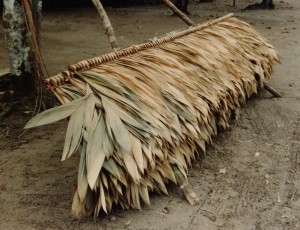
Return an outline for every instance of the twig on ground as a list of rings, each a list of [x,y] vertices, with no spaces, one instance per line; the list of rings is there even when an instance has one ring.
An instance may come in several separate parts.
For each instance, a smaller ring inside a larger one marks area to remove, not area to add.
[[[214,212],[201,208],[199,208],[201,210],[212,214],[216,214]]]
[[[289,201],[287,206],[291,206],[291,204],[294,198],[297,191],[296,189],[295,189]]]

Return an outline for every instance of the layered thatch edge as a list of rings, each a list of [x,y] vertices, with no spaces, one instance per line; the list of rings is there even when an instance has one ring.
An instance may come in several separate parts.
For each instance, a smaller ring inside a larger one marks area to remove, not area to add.
[[[231,14],[214,21],[154,40],[69,66],[69,70],[46,80],[46,84],[63,104],[63,111],[54,108],[47,116],[41,116],[27,126],[30,127],[51,122],[60,118],[71,116],[68,127],[63,157],[65,159],[73,154],[80,146],[81,156],[78,179],[78,187],[73,202],[73,210],[77,215],[93,213],[97,215],[101,209],[108,213],[115,203],[125,208],[140,208],[140,197],[145,204],[150,204],[148,191],[153,190],[167,195],[166,182],[171,181],[178,183],[176,176],[176,167],[185,178],[191,162],[195,157],[195,151],[205,152],[205,143],[209,143],[218,130],[226,128],[231,117],[238,116],[239,108],[271,75],[274,62],[279,61],[273,46],[265,39],[260,36],[247,24],[236,19]],[[132,69],[142,74],[144,80],[139,79],[139,74],[131,79]],[[53,110],[58,116],[50,117]],[[158,72],[162,79],[155,77]],[[117,133],[126,133],[125,137]],[[95,161],[103,163],[94,165]],[[118,126],[112,126],[116,121]],[[156,57],[157,62],[151,57]]]

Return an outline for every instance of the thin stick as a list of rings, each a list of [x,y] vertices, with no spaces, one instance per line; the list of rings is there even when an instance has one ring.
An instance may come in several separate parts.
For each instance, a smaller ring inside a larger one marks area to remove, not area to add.
[[[273,96],[281,98],[279,97],[283,97],[282,96],[279,91],[278,91],[272,87],[266,82],[264,82],[264,89],[271,93]]]
[[[30,6],[30,4],[28,0],[22,0],[22,4],[24,13],[25,13],[26,25],[28,29],[28,30],[31,34],[30,38],[35,61],[36,79],[37,79],[36,84],[36,94],[37,92],[36,103],[34,109],[33,115],[38,114],[40,111],[43,98],[42,80],[46,79],[41,68],[43,64],[43,66],[47,75],[49,77],[47,69],[45,65],[45,63],[41,54],[38,37],[38,32],[36,29],[35,25],[34,20]]]
[[[105,33],[106,33],[110,42],[111,46],[114,51],[119,50],[119,45],[118,47],[117,41],[115,36],[114,31],[109,18],[107,14],[106,13],[105,9],[104,9],[102,4],[101,4],[100,0],[92,0],[92,1],[96,8],[102,20],[104,29],[105,29]]]
[[[295,196],[297,190],[294,190],[294,191],[288,203],[288,206],[291,206],[293,200]]]
[[[41,56],[40,52],[39,45],[36,28],[35,29],[34,21],[33,17],[28,0],[24,0],[22,1],[23,5],[23,9],[25,13],[26,17],[27,28],[31,34],[31,43],[34,55],[34,59],[35,59],[37,77],[40,78],[44,78],[43,74],[42,73],[40,61],[41,60]]]
[[[168,8],[170,9],[182,19],[187,25],[191,26],[195,25],[191,19],[185,14],[176,7],[173,3],[168,0],[163,0],[163,1]]]

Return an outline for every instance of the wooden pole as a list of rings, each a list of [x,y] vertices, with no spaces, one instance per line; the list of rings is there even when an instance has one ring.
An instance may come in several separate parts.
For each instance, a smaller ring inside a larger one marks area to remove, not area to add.
[[[189,19],[189,17],[177,8],[171,1],[167,0],[163,0],[163,1],[168,8],[170,9],[184,21],[187,25],[192,26],[194,25],[193,21]]]
[[[92,1],[98,12],[102,20],[104,29],[105,29],[105,33],[106,33],[110,42],[111,46],[114,51],[119,50],[119,45],[118,47],[117,41],[115,36],[114,31],[108,16],[103,6],[100,1],[101,0],[92,0]]]

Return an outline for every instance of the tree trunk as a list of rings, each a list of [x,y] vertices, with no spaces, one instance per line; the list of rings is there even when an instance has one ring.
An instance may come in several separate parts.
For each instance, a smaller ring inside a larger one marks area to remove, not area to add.
[[[13,83],[17,94],[22,95],[27,95],[33,93],[35,90],[35,75],[36,73],[35,68],[33,51],[30,44],[30,35],[26,26],[26,19],[23,10],[22,4],[22,0],[3,0],[4,7],[3,12],[3,25],[5,36],[7,49],[10,60],[10,68],[13,79]],[[34,0],[30,1],[36,28],[36,31],[39,31],[41,14],[42,0]]]

